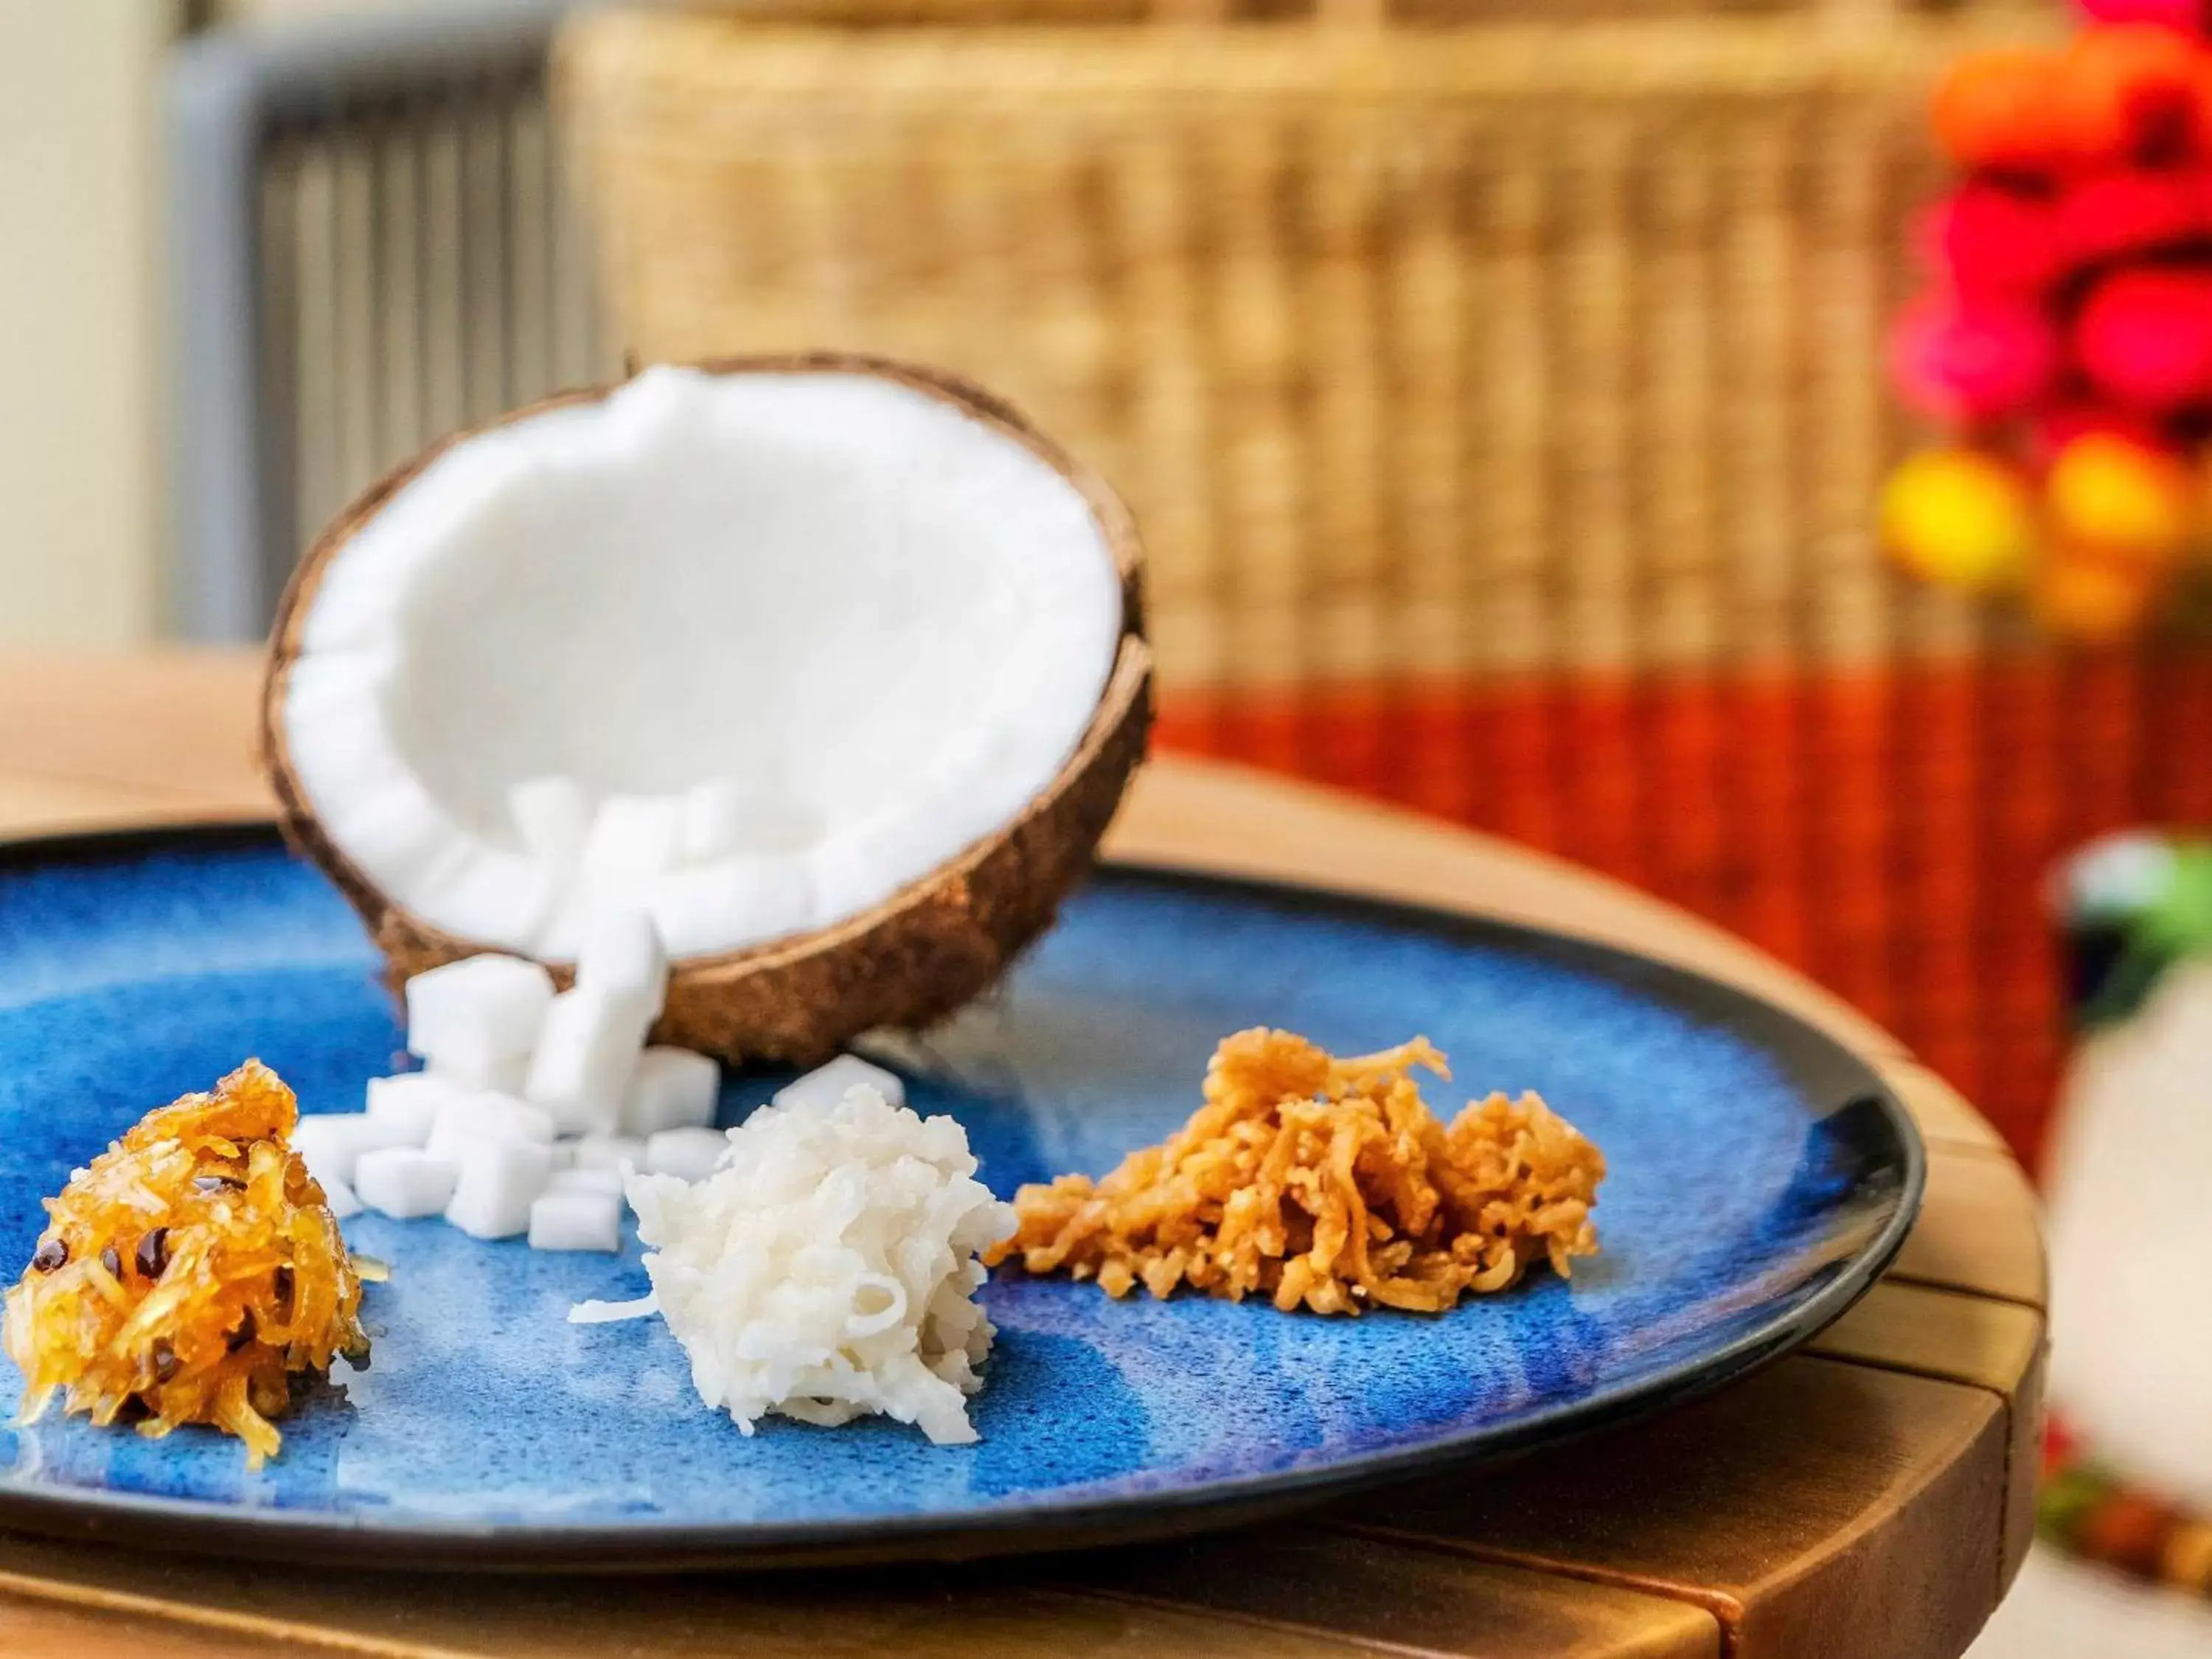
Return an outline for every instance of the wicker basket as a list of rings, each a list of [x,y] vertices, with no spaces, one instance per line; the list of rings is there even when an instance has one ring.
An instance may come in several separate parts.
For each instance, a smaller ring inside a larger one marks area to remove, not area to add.
[[[750,24],[798,22],[868,27],[1023,24],[1128,24],[1165,21],[1249,23],[1325,16],[1345,21],[1458,25],[1535,21],[1551,24],[1711,17],[1814,16],[1832,26],[1885,27],[1903,18],[1980,16],[2037,27],[2047,24],[2059,0],[634,0],[632,3],[736,20]]]
[[[1905,440],[1880,376],[1884,325],[1908,286],[1906,220],[1937,179],[1922,135],[1925,82],[1965,33],[1859,0],[1828,0],[1800,16],[1574,27],[788,28],[663,13],[594,15],[565,41],[561,80],[596,189],[616,315],[647,359],[824,343],[939,362],[1002,388],[1119,483],[1146,525],[1168,739],[1377,791],[1565,852],[1717,916],[1854,996],[2030,1142],[2063,1036],[2034,881],[2059,847],[2114,823],[2212,816],[2212,664],[2201,650],[2077,659],[1968,605],[1893,579],[1868,533],[1877,480]]]

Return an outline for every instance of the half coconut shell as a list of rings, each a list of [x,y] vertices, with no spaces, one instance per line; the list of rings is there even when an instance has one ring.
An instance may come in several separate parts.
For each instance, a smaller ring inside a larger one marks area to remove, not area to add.
[[[712,374],[841,373],[876,376],[945,402],[1022,445],[1069,482],[1090,507],[1120,574],[1122,624],[1112,671],[1079,743],[1048,782],[1013,819],[871,908],[829,926],[722,954],[677,958],[655,1040],[708,1053],[732,1064],[751,1059],[817,1064],[860,1032],[878,1027],[921,1028],[953,1012],[988,988],[1052,921],[1059,902],[1083,877],[1146,747],[1152,714],[1152,656],[1142,630],[1140,542],[1132,517],[1116,494],[1002,400],[954,375],[860,355],[812,353],[711,360],[691,366]],[[393,986],[420,972],[495,947],[441,931],[384,892],[344,854],[319,821],[293,762],[283,714],[290,675],[322,577],[340,550],[433,461],[467,437],[556,408],[605,398],[616,388],[605,386],[562,393],[441,442],[363,491],[314,541],[287,586],[272,630],[261,709],[262,754],[289,844],[326,872],[360,915],[386,962]]]

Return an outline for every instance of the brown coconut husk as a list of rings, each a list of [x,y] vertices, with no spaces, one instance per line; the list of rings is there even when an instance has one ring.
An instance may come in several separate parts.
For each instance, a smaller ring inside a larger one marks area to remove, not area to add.
[[[733,1064],[750,1059],[815,1064],[872,1027],[922,1027],[953,1012],[994,982],[1053,920],[1059,902],[1083,877],[1146,747],[1152,713],[1152,656],[1142,631],[1140,542],[1131,514],[1113,490],[1004,402],[956,376],[876,358],[835,352],[710,360],[695,366],[719,374],[836,372],[880,376],[950,403],[1021,443],[1075,485],[1091,507],[1121,574],[1123,629],[1110,679],[1078,747],[1048,785],[1016,818],[870,910],[830,927],[726,953],[676,960],[655,1040],[707,1052]],[[364,490],[314,541],[288,585],[272,629],[261,708],[261,749],[288,842],[328,874],[358,913],[386,959],[392,983],[493,946],[442,932],[380,890],[325,833],[299,781],[282,718],[291,667],[325,571],[339,550],[405,485],[448,448],[472,435],[557,407],[604,398],[612,386],[563,392],[441,441]]]

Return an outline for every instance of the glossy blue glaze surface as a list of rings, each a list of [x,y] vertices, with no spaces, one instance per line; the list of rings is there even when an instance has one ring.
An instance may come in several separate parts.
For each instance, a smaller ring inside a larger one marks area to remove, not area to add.
[[[1875,1086],[1841,1052],[1753,1002],[1627,958],[1437,919],[1228,884],[1115,874],[1082,892],[1004,989],[909,1057],[911,1103],[962,1120],[997,1191],[1069,1169],[1098,1172],[1187,1116],[1213,1042],[1243,1025],[1279,1024],[1350,1053],[1425,1033],[1449,1054],[1457,1083],[1429,1091],[1442,1112],[1492,1087],[1538,1090],[1601,1145],[1612,1166],[1597,1214],[1605,1254],[1565,1284],[1548,1277],[1436,1319],[1387,1314],[1335,1322],[1194,1298],[1111,1302],[1093,1287],[1001,1273],[984,1293],[1001,1333],[975,1414],[981,1443],[948,1450],[888,1421],[827,1431],[773,1419],[750,1439],[696,1402],[681,1351],[658,1322],[574,1328],[562,1316],[572,1301],[643,1293],[634,1236],[620,1257],[533,1254],[519,1242],[483,1244],[433,1221],[350,1220],[352,1244],[392,1264],[392,1282],[367,1293],[374,1366],[309,1391],[286,1421],[283,1456],[251,1474],[238,1443],[196,1430],[156,1443],[60,1418],[0,1431],[0,1510],[33,1525],[121,1499],[120,1512],[451,1540],[727,1545],[982,1533],[1007,1523],[1122,1524],[1152,1509],[1312,1486],[1522,1441],[1710,1382],[1832,1318],[1896,1241],[1917,1192],[1917,1152],[1887,1106],[1838,1109]],[[264,840],[182,837],[0,860],[0,1273],[13,1280],[41,1227],[40,1198],[141,1113],[258,1054],[294,1084],[307,1112],[358,1109],[363,1079],[391,1069],[402,1036],[354,917],[319,877]],[[782,1079],[762,1074],[726,1083],[723,1121],[734,1121]],[[21,1378],[0,1358],[0,1407],[13,1410]]]

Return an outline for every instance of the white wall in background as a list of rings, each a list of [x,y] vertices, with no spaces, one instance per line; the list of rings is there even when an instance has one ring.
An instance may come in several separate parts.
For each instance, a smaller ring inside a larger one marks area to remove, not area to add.
[[[0,0],[0,643],[110,643],[145,637],[156,625],[157,408],[154,183],[155,74],[172,12],[157,0]]]
[[[2072,1561],[2039,1547],[2033,1553],[2010,1594],[1966,1659],[2212,1659],[2212,1611],[2198,1600],[2176,1593],[2145,1588],[2106,1571]]]
[[[422,0],[219,0],[218,14],[224,20],[246,21],[273,18],[283,19],[380,8],[389,9],[422,3]]]

